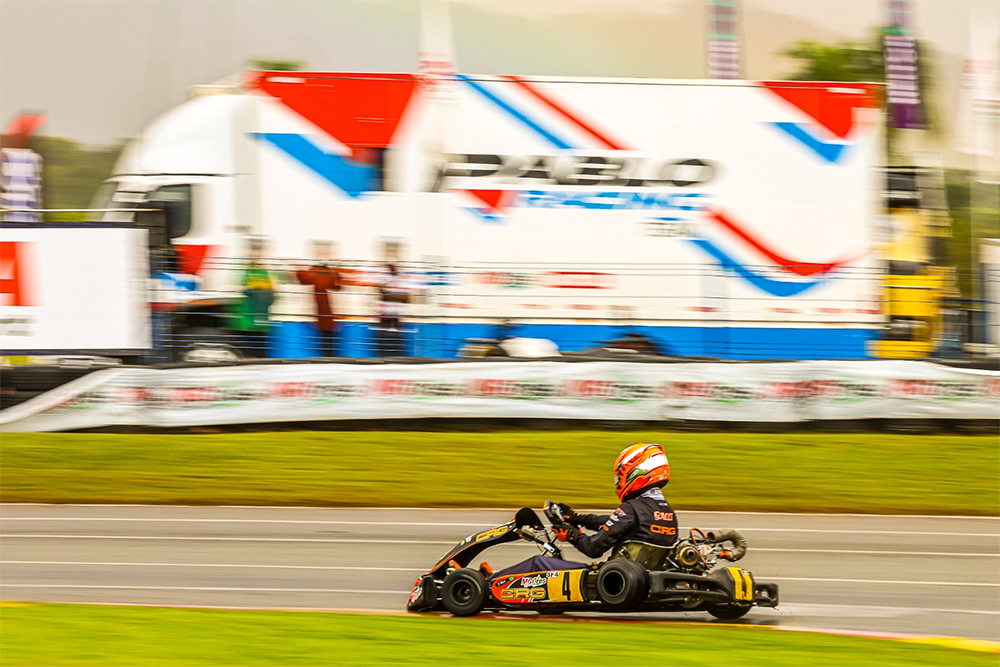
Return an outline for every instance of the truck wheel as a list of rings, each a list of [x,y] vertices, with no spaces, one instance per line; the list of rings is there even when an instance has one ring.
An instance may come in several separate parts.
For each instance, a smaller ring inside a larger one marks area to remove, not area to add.
[[[598,572],[596,587],[598,597],[605,605],[614,610],[629,611],[639,606],[646,598],[648,591],[648,576],[646,570],[636,562],[624,559],[615,559],[604,565]]]
[[[732,620],[740,618],[747,614],[753,606],[749,605],[718,604],[707,607],[708,613],[716,618],[723,620]]]
[[[453,572],[446,577],[441,588],[441,598],[444,605],[454,616],[471,616],[480,612],[485,605],[487,594],[487,583],[485,577],[477,570],[470,568],[461,568]]]

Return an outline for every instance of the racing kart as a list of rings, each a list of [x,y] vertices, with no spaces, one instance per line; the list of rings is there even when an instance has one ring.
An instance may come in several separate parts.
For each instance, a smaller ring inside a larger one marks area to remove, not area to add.
[[[619,546],[607,561],[588,564],[564,562],[555,534],[544,527],[534,509],[522,508],[507,522],[466,538],[449,551],[431,570],[417,578],[408,599],[407,612],[448,611],[457,616],[472,616],[482,611],[533,610],[543,613],[578,611],[607,612],[682,612],[705,611],[718,619],[737,619],[754,607],[777,607],[778,585],[757,581],[750,571],[737,567],[714,568],[719,560],[737,561],[746,554],[746,541],[735,529],[709,530],[691,528],[689,534],[669,548],[632,541]],[[538,545],[542,558],[531,559],[525,563],[562,563],[562,568],[512,572],[517,566],[494,574],[485,562],[478,568],[469,567],[473,560],[488,548],[522,539]],[[543,511],[552,525],[564,523],[556,505],[548,500]]]

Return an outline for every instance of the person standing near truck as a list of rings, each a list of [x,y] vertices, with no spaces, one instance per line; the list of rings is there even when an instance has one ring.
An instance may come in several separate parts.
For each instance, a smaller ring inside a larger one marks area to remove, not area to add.
[[[244,333],[245,341],[244,346],[250,356],[260,358],[267,357],[269,325],[269,310],[275,298],[275,282],[263,259],[265,240],[260,237],[249,237],[249,257],[242,273],[240,282],[243,297],[237,305],[236,329]]]
[[[338,356],[338,328],[332,296],[333,292],[341,291],[343,284],[343,277],[341,271],[331,263],[331,243],[326,241],[315,241],[314,246],[316,261],[309,267],[302,266],[295,274],[299,283],[311,287],[314,300],[318,344],[316,349],[322,356],[334,357]]]
[[[378,357],[405,356],[405,341],[403,327],[404,307],[411,302],[416,285],[411,276],[406,273],[400,265],[401,245],[398,241],[385,241],[383,248],[384,262],[374,268],[372,283],[377,289],[378,296],[377,311],[378,323],[376,327],[376,351]]]

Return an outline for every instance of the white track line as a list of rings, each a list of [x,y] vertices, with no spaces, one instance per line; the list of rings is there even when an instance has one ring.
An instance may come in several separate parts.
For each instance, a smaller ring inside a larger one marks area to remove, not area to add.
[[[1000,533],[933,531],[888,530],[882,529],[869,530],[849,529],[792,528],[780,527],[741,527],[735,528],[740,532],[785,533],[806,533],[860,535],[903,535],[926,536],[971,537],[987,537],[1000,538]],[[680,527],[680,530],[688,530],[692,527]]]
[[[897,536],[905,535],[910,536],[977,537],[1000,538],[1000,533],[978,533],[919,531],[857,530],[809,529],[785,528],[753,528],[740,528],[739,532],[790,533],[868,535]],[[0,538],[32,537],[45,538],[80,538],[84,537],[128,539],[134,537],[124,535],[87,535],[41,534],[1,533]],[[265,539],[249,537],[245,538],[201,537],[165,536],[157,539],[239,539],[254,540]],[[399,523],[390,523],[374,524],[367,522],[358,522],[358,525],[415,526],[421,524]],[[151,536],[134,536],[135,539],[156,539]],[[393,541],[379,540],[372,543],[390,543]],[[281,538],[293,541],[299,540],[291,538]],[[398,541],[402,544],[416,542]],[[487,529],[480,524],[476,524],[480,528]],[[368,540],[355,540],[363,543]]]
[[[260,565],[154,563],[106,562],[58,562],[36,561],[0,561],[5,564],[40,564],[84,566],[88,565],[103,566],[189,567],[261,568],[329,570],[391,571],[419,572],[419,568],[403,568],[328,566]],[[969,587],[1000,587],[1000,583],[897,580],[798,577],[787,577],[763,575],[754,575],[761,580],[827,583],[888,584]],[[57,584],[35,585],[25,585],[0,582],[0,586],[11,587],[63,587]],[[94,588],[120,588],[117,586],[93,586],[72,584],[67,587]],[[265,589],[234,588],[221,590],[263,590]],[[148,588],[126,586],[122,588]],[[162,587],[147,587],[151,589],[158,589]]]
[[[350,589],[317,589],[246,587],[205,587],[171,586],[142,586],[108,585],[60,584],[20,584],[0,583],[1,588],[56,589],[95,589],[126,590],[152,590],[169,591],[173,590],[186,591],[230,591],[319,593],[408,595],[409,591],[366,590]]]
[[[131,517],[0,517],[0,521],[30,521],[105,522],[170,523],[195,523],[250,524],[260,523],[275,524],[304,525],[393,526],[391,527],[453,527],[486,529],[483,523],[447,522],[368,521],[334,520],[253,519],[195,518],[153,518]],[[1000,537],[1000,533],[921,531],[835,529],[764,527],[740,527],[739,531],[754,532],[819,533],[826,534],[868,534],[941,536]]]
[[[0,534],[0,538],[7,539],[23,538],[52,539],[105,539],[128,540],[221,541],[250,542],[334,543],[363,544],[399,544],[422,545],[441,545],[454,546],[456,541],[392,540],[349,539],[291,538],[232,537],[224,537],[210,536],[206,537],[188,536],[161,536],[91,535],[30,534],[29,534]]]
[[[921,613],[955,613],[981,615],[1000,616],[1000,611],[938,608],[903,607],[856,605],[846,605],[803,603],[783,603],[776,609],[760,608],[756,611],[774,612],[781,614],[786,613],[796,616],[826,616],[833,612],[852,612],[859,613],[886,612],[904,612],[908,614]]]
[[[88,521],[105,522],[150,522],[173,523],[198,523],[248,524],[264,523],[287,524],[326,525],[370,525],[374,526],[467,527],[485,529],[490,528],[482,523],[420,522],[355,521],[333,520],[302,520],[246,519],[192,518],[172,518],[98,517],[0,517],[0,522],[7,521],[57,521],[80,522]]]
[[[761,547],[749,547],[748,552],[806,553],[834,554],[867,555],[912,556],[945,557],[977,557],[996,558],[1000,557],[1000,553],[945,552],[902,551],[872,550],[828,549],[769,548]]]
[[[69,584],[24,584],[0,582],[0,588],[34,588],[59,589],[63,588],[82,589],[174,590],[239,591],[252,591],[338,593],[368,593],[391,594],[405,594],[409,591],[362,590],[348,589],[305,589],[283,588],[231,587],[148,586]],[[938,582],[860,579],[779,577],[763,576],[760,578],[778,581],[800,581],[826,583],[898,584],[921,586],[983,587],[1000,587],[1000,583],[954,582]]]
[[[70,508],[74,507],[89,508],[100,508],[109,507],[116,508],[131,507],[155,510],[167,510],[178,508],[201,510],[212,509],[277,510],[284,511],[352,512],[361,511],[394,511],[455,512],[510,512],[502,508],[472,507],[455,508],[427,507],[336,507],[273,505],[184,505],[180,504],[158,505],[127,503],[0,503],[0,512],[7,508],[34,507]],[[686,514],[734,515],[759,516],[848,517],[902,519],[943,519],[1000,521],[1000,516],[941,515],[911,514],[839,513],[773,512],[693,510],[689,510]],[[610,514],[615,508],[605,509],[584,508],[586,512]]]
[[[887,580],[865,579],[829,578],[788,577],[761,575],[755,573],[754,577],[763,580],[804,582],[829,583],[874,584],[889,584],[933,586],[978,587],[987,587],[1000,588],[1000,583],[964,582],[921,581],[909,580]]]
[[[36,561],[2,560],[0,564],[18,565],[95,566],[130,567],[194,567],[198,568],[277,569],[350,571],[383,571],[419,573],[423,571],[419,568],[379,567],[326,566],[292,565],[196,563],[167,563],[145,562],[94,562]]]

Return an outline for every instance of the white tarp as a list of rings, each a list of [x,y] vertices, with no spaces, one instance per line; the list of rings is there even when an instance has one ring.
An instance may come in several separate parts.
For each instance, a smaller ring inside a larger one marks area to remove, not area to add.
[[[53,431],[120,425],[160,427],[357,419],[391,419],[443,417],[595,419],[600,420],[685,420],[723,422],[788,422],[882,418],[1000,419],[1000,373],[953,368],[917,361],[816,361],[773,363],[693,363],[659,364],[612,362],[545,362],[443,363],[390,365],[310,364],[188,368],[184,369],[118,368],[98,371],[24,403],[0,412],[0,432]]]
[[[147,231],[143,229],[78,227],[49,227],[41,224],[37,227],[6,227],[0,230],[0,348],[7,354],[50,351],[137,351],[150,348],[148,287]]]

